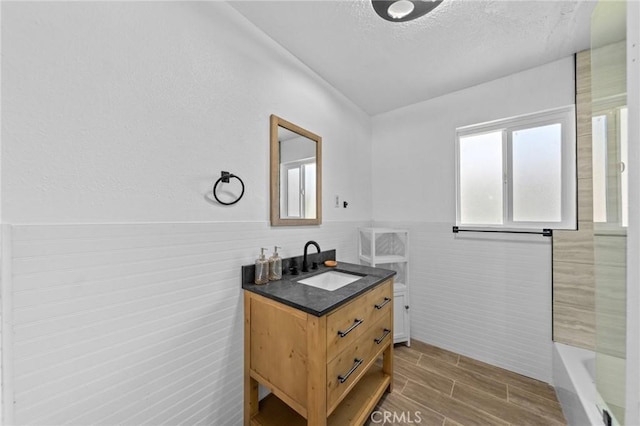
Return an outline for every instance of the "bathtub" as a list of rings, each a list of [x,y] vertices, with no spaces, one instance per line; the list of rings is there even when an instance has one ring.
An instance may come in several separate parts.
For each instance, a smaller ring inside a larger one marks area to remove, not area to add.
[[[595,352],[559,343],[554,343],[553,366],[553,379],[556,392],[564,414],[569,426],[583,426],[587,425],[600,426],[604,424],[600,413],[596,405],[598,397],[595,382]]]

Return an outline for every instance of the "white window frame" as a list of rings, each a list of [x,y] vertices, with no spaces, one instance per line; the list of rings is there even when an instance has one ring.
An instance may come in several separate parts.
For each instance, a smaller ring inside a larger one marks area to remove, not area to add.
[[[620,148],[622,127],[621,124],[621,110],[629,108],[625,105],[624,96],[613,96],[606,101],[599,103],[598,108],[594,108],[592,112],[592,119],[603,115],[607,121],[606,130],[606,144],[614,140],[617,145],[615,152],[616,157],[614,159],[608,158],[611,153],[606,145],[605,147],[605,161],[607,166],[610,166],[609,160],[617,163],[622,161]],[[597,224],[598,231],[609,233],[624,232],[627,227],[628,217],[624,218],[622,203],[622,195],[610,192],[611,188],[609,183],[605,182],[606,206],[606,222],[597,221],[594,214],[594,224]],[[609,180],[613,176],[607,176],[605,171],[605,179]],[[622,184],[618,181],[616,187]],[[622,178],[619,174],[616,179]],[[624,167],[628,166],[628,162]]]
[[[577,193],[576,158],[576,142],[575,105],[565,107],[462,127],[456,129],[455,149],[456,161],[456,225],[470,229],[529,230],[556,229],[576,229],[577,223]],[[517,130],[543,126],[560,123],[562,130],[562,141],[561,162],[562,166],[561,209],[561,222],[514,222],[512,201],[513,197],[512,170],[512,133]],[[503,225],[461,223],[460,174],[460,141],[462,137],[495,132],[502,131],[503,215]]]

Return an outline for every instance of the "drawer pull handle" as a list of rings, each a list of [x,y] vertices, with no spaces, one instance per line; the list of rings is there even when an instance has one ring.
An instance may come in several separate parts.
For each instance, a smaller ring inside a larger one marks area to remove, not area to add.
[[[364,320],[360,319],[355,319],[353,325],[349,327],[346,331],[338,331],[338,335],[342,338],[349,334],[349,333],[361,324],[362,324]]]
[[[380,309],[390,302],[392,300],[390,299],[391,298],[385,297],[383,303],[374,305],[376,309]]]
[[[384,331],[384,333],[378,338],[374,339],[374,340],[376,344],[380,344],[386,337],[386,336],[390,334],[391,330],[385,328]]]
[[[338,379],[341,384],[345,382],[354,371],[363,363],[363,359],[354,358],[354,364],[352,367],[344,376],[340,375],[339,374]]]

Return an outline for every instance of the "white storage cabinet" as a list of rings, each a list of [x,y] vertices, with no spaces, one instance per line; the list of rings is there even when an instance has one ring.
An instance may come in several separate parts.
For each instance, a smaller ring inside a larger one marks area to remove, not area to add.
[[[406,342],[409,346],[410,341],[409,293],[408,288],[409,283],[408,258],[409,234],[407,230],[401,229],[369,227],[371,228],[359,228],[358,246],[359,258],[361,264],[393,270],[397,272],[394,283],[394,343]]]

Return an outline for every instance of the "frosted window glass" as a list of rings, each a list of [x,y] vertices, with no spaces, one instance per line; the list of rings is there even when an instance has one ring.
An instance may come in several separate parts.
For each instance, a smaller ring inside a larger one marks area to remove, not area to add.
[[[562,128],[560,123],[516,131],[512,133],[513,197],[513,222],[559,222],[563,219],[561,214],[562,200]]]
[[[503,184],[502,131],[498,131],[484,134],[461,137],[459,141],[460,181],[460,223],[465,224],[494,225],[503,223]]]
[[[593,222],[607,222],[607,126],[607,119],[606,114],[592,118],[592,162],[593,184]]]
[[[300,169],[298,168],[287,169],[288,176],[287,177],[287,189],[288,187],[287,196],[287,217],[301,217],[300,206]]]
[[[305,213],[304,217],[308,219],[316,219],[316,163],[311,163],[304,166],[305,180],[305,192],[304,190],[305,198]]]

